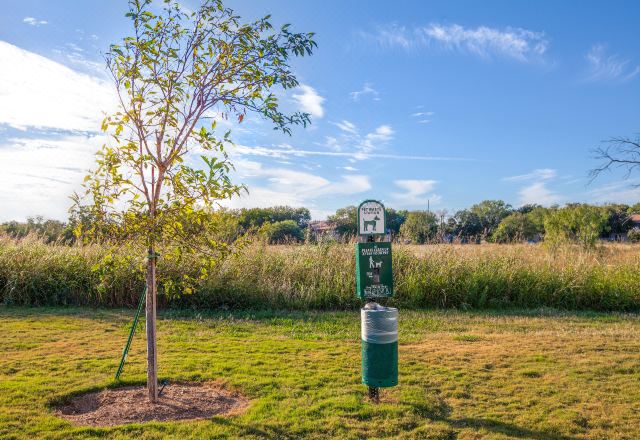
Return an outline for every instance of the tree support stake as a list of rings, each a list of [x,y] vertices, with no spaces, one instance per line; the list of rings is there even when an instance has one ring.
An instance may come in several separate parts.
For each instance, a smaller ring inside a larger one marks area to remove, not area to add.
[[[121,361],[117,371],[115,375],[115,380],[118,381],[123,370],[127,355],[129,351],[138,322],[142,309],[144,303],[145,303],[147,291],[146,285],[145,288],[140,298],[138,306],[133,322],[126,344],[123,350]]]

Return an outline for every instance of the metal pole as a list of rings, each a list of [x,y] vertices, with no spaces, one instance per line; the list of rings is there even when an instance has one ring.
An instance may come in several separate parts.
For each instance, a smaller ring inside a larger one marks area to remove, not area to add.
[[[138,321],[141,313],[142,307],[145,302],[147,290],[146,286],[140,298],[138,306],[131,329],[129,334],[128,339],[123,350],[122,356],[119,367],[116,373],[115,378],[116,382],[118,380],[123,370],[127,355],[130,348]]]
[[[375,387],[368,387],[368,394],[370,399],[375,403],[379,403],[379,388]]]

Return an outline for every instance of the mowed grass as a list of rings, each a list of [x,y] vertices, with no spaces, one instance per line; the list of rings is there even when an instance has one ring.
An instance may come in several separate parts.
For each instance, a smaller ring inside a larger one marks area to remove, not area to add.
[[[522,312],[400,311],[400,386],[383,390],[381,404],[368,403],[360,377],[359,312],[221,312],[204,315],[164,311],[158,324],[160,376],[170,380],[219,381],[248,395],[253,401],[245,414],[229,418],[218,417],[192,422],[138,424],[109,428],[76,427],[52,414],[50,403],[70,394],[111,385],[133,312],[115,310],[0,308],[0,439],[29,438],[314,438],[546,439],[640,439],[640,321],[637,315],[554,312],[546,309]],[[145,352],[144,331],[138,332],[122,378],[129,382],[144,383]]]

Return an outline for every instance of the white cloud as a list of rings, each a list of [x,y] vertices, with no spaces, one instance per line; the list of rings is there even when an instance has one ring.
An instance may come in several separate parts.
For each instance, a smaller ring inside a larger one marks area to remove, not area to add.
[[[362,140],[359,145],[359,149],[364,153],[368,153],[379,148],[380,145],[385,143],[389,141],[393,138],[394,130],[388,125],[384,124],[377,127],[374,131],[367,134]]]
[[[355,135],[359,134],[358,133],[356,126],[352,123],[346,120],[342,120],[344,121],[332,123],[335,125],[343,131],[350,134]]]
[[[393,48],[398,47],[407,50],[436,46],[449,50],[454,50],[465,53],[470,53],[485,58],[496,56],[513,59],[522,62],[529,62],[542,59],[548,48],[548,42],[542,32],[531,31],[526,29],[509,27],[501,29],[484,26],[479,26],[475,28],[467,28],[458,24],[445,25],[437,23],[432,23],[425,27],[416,27],[411,29],[393,24],[380,27],[373,33],[362,32],[361,36],[368,40],[376,42],[382,48]]]
[[[521,205],[530,204],[539,204],[545,206],[561,203],[565,198],[558,194],[548,189],[545,182],[535,182],[523,188],[518,192],[519,196],[519,201]]]
[[[557,171],[554,169],[545,168],[543,169],[535,169],[530,173],[519,175],[507,177],[503,178],[504,181],[516,181],[539,180],[549,180],[555,178],[557,175]]]
[[[370,83],[365,83],[362,89],[358,91],[354,91],[349,93],[350,97],[353,101],[357,101],[364,96],[371,95],[372,99],[376,101],[380,100],[378,91],[374,89]]]
[[[418,111],[420,112],[415,112],[410,115],[415,118],[416,118],[416,122],[420,124],[428,124],[432,122],[433,121],[429,118],[435,114],[433,111]]]
[[[401,188],[405,189],[408,195],[415,196],[425,194],[425,193],[434,189],[437,181],[433,180],[396,180],[394,183]]]
[[[0,71],[0,124],[5,124],[22,130],[27,127],[50,128],[62,130],[99,131],[103,117],[102,110],[109,112],[116,108],[116,103],[113,88],[106,82],[90,76],[78,73],[58,63],[0,40],[0,57],[3,61],[3,67]]]
[[[372,187],[368,177],[364,175],[342,175],[338,181],[331,181],[319,175],[285,168],[269,168],[258,162],[245,160],[237,160],[236,165],[239,179],[266,179],[263,183],[248,184],[249,193],[225,202],[225,205],[235,208],[248,207],[264,207],[277,205],[306,206],[313,210],[315,206],[315,199],[330,196],[351,195],[368,191]]]
[[[374,158],[398,160],[440,161],[475,161],[475,159],[462,157],[430,156],[389,154],[379,153],[364,153],[360,151],[323,151],[300,149],[290,149],[274,148],[259,146],[248,146],[237,144],[229,150],[232,154],[243,155],[248,155],[260,157],[269,157],[282,159],[293,156],[295,157],[318,156],[343,157],[353,161]]]
[[[335,151],[343,151],[347,147],[354,151],[346,153],[357,159],[366,159],[370,153],[381,148],[388,142],[393,139],[394,131],[388,124],[382,124],[369,133],[361,135],[357,127],[352,123],[346,120],[338,122],[332,122],[332,124],[337,126],[342,132],[338,138],[332,136],[328,145]]]
[[[91,76],[96,76],[96,80],[107,80],[107,84],[111,84],[111,77],[105,66],[104,60],[100,59],[96,61],[88,58],[84,49],[74,43],[67,43],[62,47],[53,49],[53,52],[67,59],[74,67],[79,69],[81,73],[85,73]]]
[[[589,65],[587,76],[585,80],[590,82],[601,81],[615,81],[624,82],[632,79],[640,74],[640,65],[632,65],[630,59],[620,58],[617,54],[608,55],[606,45],[599,44],[591,47],[585,58]]]
[[[297,94],[293,94],[293,98],[299,105],[301,110],[317,118],[322,118],[324,115],[324,111],[322,104],[325,100],[325,98],[319,95],[314,88],[308,85],[302,84],[297,88],[301,93]]]
[[[26,17],[23,19],[23,23],[33,26],[36,26],[45,25],[49,23],[45,20],[39,20],[33,17]]]
[[[412,207],[417,208],[422,207],[430,203],[437,203],[441,201],[441,196],[434,194],[427,194],[435,189],[438,181],[434,180],[406,179],[408,180],[395,180],[394,184],[405,191],[402,193],[393,193],[392,195],[393,205],[400,207]]]
[[[3,189],[0,193],[0,221],[13,220],[23,220],[28,216],[42,215],[63,220],[68,217],[67,210],[71,203],[68,197],[81,186],[83,176],[94,163],[94,154],[105,139],[102,135],[96,136],[65,136],[54,139],[10,139],[0,143],[0,163],[3,167],[0,177],[0,185]]]
[[[326,136],[325,139],[325,143],[324,145],[330,149],[336,151],[340,151],[341,147],[336,137],[330,136]]]
[[[542,56],[546,51],[548,43],[542,33],[519,28],[508,28],[501,30],[484,26],[480,26],[474,29],[466,28],[456,24],[450,25],[432,24],[421,30],[428,39],[441,43],[444,47],[469,52],[482,57],[489,57],[494,54],[522,61],[528,61],[536,57]]]
[[[358,171],[358,169],[354,167],[350,166],[346,166],[341,168],[344,169],[348,171],[352,171],[353,172]]]
[[[640,187],[635,186],[640,183],[637,179],[629,179],[631,180],[619,181],[610,183],[595,188],[588,193],[588,201],[599,203],[615,203],[636,204],[640,198]]]
[[[557,170],[548,168],[536,169],[529,173],[502,178],[503,181],[516,182],[527,182],[529,183],[518,191],[519,201],[520,205],[531,204],[538,204],[547,206],[560,203],[566,198],[552,191],[548,187],[548,182],[554,180],[557,176]]]

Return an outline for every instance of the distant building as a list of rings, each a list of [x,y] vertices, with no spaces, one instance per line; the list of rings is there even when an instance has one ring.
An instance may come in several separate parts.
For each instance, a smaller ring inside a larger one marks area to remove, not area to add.
[[[628,228],[627,231],[634,230],[640,230],[640,214],[633,214],[628,216],[625,222],[625,226]],[[625,242],[629,239],[626,231],[622,233],[617,233],[611,232],[608,237],[608,241]]]
[[[639,228],[640,228],[640,214],[633,214],[629,216],[627,221],[628,221],[630,228],[630,229]]]
[[[337,235],[336,229],[337,225],[333,222],[324,220],[320,221],[313,221],[309,222],[309,226],[311,233],[317,237],[326,235],[335,236]]]

